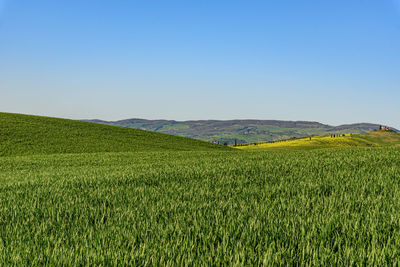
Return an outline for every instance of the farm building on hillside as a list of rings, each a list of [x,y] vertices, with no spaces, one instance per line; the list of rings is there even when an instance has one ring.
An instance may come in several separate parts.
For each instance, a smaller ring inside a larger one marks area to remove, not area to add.
[[[380,126],[379,130],[385,131],[389,131],[391,129],[389,127],[385,126]]]

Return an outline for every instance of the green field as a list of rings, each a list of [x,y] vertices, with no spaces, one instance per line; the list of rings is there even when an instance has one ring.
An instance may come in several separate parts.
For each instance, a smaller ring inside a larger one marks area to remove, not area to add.
[[[339,148],[297,151],[249,150],[243,151],[180,138],[109,126],[103,128],[87,123],[1,113],[0,199],[0,264],[4,266],[15,265],[182,265],[387,265],[400,264],[400,148],[396,145],[366,148]],[[44,127],[39,121],[61,125],[68,125],[67,129],[49,130],[43,138],[36,129],[57,129]],[[12,125],[10,117],[21,122]],[[30,140],[31,146],[26,145],[24,137]],[[92,146],[82,147],[86,142],[92,142]],[[15,138],[9,128],[18,133]],[[127,146],[117,145],[130,141]],[[53,140],[46,145],[46,138]]]
[[[176,151],[192,151],[222,149],[226,150],[228,148],[197,140],[147,131],[91,123],[71,120],[27,115],[4,113],[0,113],[0,156],[24,155],[66,153],[120,152],[159,151],[173,150]]]

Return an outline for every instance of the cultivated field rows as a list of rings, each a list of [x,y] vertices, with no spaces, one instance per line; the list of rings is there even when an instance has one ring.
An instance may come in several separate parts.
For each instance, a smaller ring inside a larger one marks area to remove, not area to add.
[[[0,260],[4,265],[15,264],[35,265],[42,264],[162,265],[193,264],[233,264],[254,265],[287,263],[292,264],[367,264],[378,265],[399,263],[400,253],[400,148],[360,148],[305,151],[283,151],[151,152],[135,152],[20,156],[0,157]]]

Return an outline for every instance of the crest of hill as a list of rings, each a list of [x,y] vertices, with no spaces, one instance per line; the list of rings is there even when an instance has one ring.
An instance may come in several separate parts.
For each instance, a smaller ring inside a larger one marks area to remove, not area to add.
[[[284,150],[301,150],[320,149],[333,148],[356,147],[379,147],[400,146],[400,134],[390,130],[388,131],[377,130],[367,133],[366,133],[335,135],[325,135],[309,137],[297,138],[288,140],[284,140],[276,142],[269,142],[258,144],[249,144],[236,147],[242,149],[261,149]]]
[[[29,115],[6,113],[0,113],[0,156],[44,154],[73,153],[116,152],[162,151],[171,150],[184,151],[229,149],[227,147],[187,138],[135,129],[126,128],[80,121],[47,117]]]

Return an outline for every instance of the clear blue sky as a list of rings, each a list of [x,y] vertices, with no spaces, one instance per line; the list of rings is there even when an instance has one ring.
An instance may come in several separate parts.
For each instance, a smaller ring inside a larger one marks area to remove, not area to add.
[[[0,0],[0,111],[34,114],[80,119],[93,118],[112,120],[136,117],[152,119],[159,118],[182,120],[193,119],[228,119],[243,118],[317,121],[334,125],[356,122],[370,122],[386,124],[400,128],[400,0],[292,0],[258,1],[212,0],[191,1],[159,0],[124,1],[78,0],[51,1],[35,0]]]

